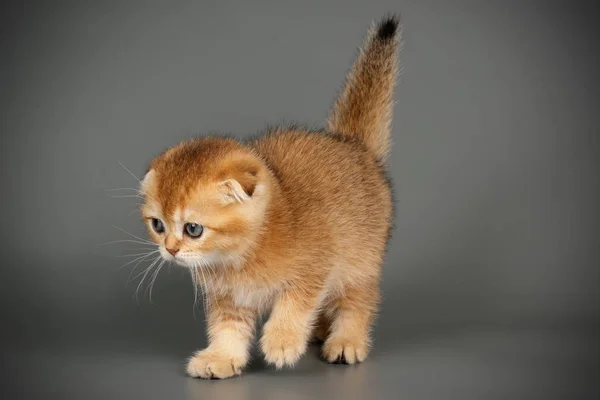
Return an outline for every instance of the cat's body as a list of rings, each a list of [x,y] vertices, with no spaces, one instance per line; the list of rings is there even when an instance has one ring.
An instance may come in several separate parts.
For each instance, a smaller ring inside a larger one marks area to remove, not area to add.
[[[164,258],[190,268],[195,281],[202,286],[206,297],[209,345],[190,359],[186,370],[192,377],[223,378],[239,374],[247,363],[257,316],[270,311],[260,342],[266,361],[280,367],[294,364],[304,352],[311,337],[323,341],[323,356],[327,361],[363,362],[370,345],[370,330],[378,305],[381,267],[391,226],[393,204],[391,190],[384,173],[385,161],[389,149],[392,96],[397,70],[398,21],[388,17],[371,32],[329,120],[329,130],[312,132],[297,128],[279,128],[248,142],[216,137],[200,138],[179,144],[153,160],[141,186],[146,199],[142,209],[152,238],[159,246]]]
[[[391,219],[391,195],[384,172],[364,147],[325,132],[312,132],[295,128],[282,128],[246,144],[264,159],[278,185],[277,199],[271,203],[274,208],[267,208],[264,223],[267,228],[254,251],[244,258],[244,268],[234,268],[223,270],[211,278],[210,292],[230,292],[236,305],[268,309],[270,297],[281,290],[283,284],[294,276],[308,274],[329,280],[323,291],[333,297],[347,285],[360,285],[370,278],[377,279],[382,258]],[[348,188],[353,188],[353,195],[347,196]],[[373,269],[363,268],[364,264],[374,265]],[[254,290],[249,290],[247,286],[254,286]]]

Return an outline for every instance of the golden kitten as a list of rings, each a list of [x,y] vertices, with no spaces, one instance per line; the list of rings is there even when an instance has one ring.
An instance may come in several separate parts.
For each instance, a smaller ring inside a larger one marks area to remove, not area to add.
[[[291,127],[273,129],[257,139],[242,141],[221,137],[203,137],[183,142],[168,150],[152,161],[140,187],[144,197],[142,212],[152,241],[157,244],[164,259],[189,268],[196,284],[205,292],[209,346],[191,356],[187,366],[189,376],[205,378],[225,378],[240,374],[248,361],[257,318],[262,313],[271,312],[263,329],[260,346],[267,362],[279,368],[294,365],[305,351],[310,339],[323,341],[322,354],[327,361],[353,364],[366,359],[371,343],[370,332],[379,303],[381,267],[391,227],[393,206],[391,189],[384,172],[390,142],[393,95],[398,70],[399,22],[395,16],[385,18],[372,28],[333,108],[326,130],[312,131]]]

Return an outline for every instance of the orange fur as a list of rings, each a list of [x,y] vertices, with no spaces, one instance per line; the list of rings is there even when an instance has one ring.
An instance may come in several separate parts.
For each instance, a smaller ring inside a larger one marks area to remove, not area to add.
[[[270,310],[270,316],[263,329],[260,345],[267,361],[279,368],[293,365],[304,352],[312,335],[323,341],[323,357],[330,362],[343,361],[350,364],[364,360],[371,344],[370,330],[378,307],[380,272],[392,219],[392,195],[382,167],[389,147],[392,97],[397,65],[398,21],[390,16],[371,31],[329,119],[330,131],[311,132],[300,128],[277,128],[252,141],[245,142],[219,137],[197,138],[175,146],[153,160],[142,183],[144,198],[142,209],[151,239],[158,244],[164,258],[188,267],[206,294],[209,346],[189,359],[187,371],[193,377],[224,378],[239,374],[247,363],[256,317]],[[201,224],[205,229],[199,238],[184,234],[186,223]],[[166,231],[158,233],[152,227],[152,218],[161,219]]]

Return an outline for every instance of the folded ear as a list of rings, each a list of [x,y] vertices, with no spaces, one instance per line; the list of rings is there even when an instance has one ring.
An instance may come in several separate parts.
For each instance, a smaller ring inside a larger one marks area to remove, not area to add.
[[[155,178],[155,171],[152,169],[148,171],[144,177],[140,182],[140,188],[139,190],[144,194],[148,191],[148,186],[152,184]]]
[[[235,202],[242,203],[251,199],[251,198],[254,193],[257,183],[257,176],[250,172],[244,172],[236,177],[224,180],[218,184],[218,189],[221,199],[226,203],[231,203]]]
[[[242,203],[250,200],[255,194],[263,166],[261,161],[257,157],[252,154],[232,154],[230,159],[225,163],[221,165],[221,171],[217,178],[219,195],[226,204],[234,202]]]

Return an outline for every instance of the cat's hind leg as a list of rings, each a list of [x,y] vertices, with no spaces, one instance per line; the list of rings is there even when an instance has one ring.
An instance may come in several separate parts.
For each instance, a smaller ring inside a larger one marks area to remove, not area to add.
[[[380,298],[379,280],[374,277],[364,284],[345,287],[344,289],[332,303],[333,307],[330,311],[332,320],[327,337],[322,348],[322,354],[325,360],[331,363],[341,363],[352,364],[364,361],[368,354],[371,343],[371,329],[377,310]]]

